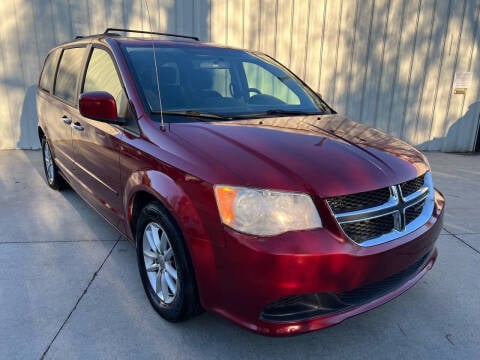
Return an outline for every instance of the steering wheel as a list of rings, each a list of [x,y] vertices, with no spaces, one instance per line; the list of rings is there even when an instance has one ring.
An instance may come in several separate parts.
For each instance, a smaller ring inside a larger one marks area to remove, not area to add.
[[[259,89],[255,88],[248,88],[249,93],[252,92],[259,94],[261,94],[261,91]]]

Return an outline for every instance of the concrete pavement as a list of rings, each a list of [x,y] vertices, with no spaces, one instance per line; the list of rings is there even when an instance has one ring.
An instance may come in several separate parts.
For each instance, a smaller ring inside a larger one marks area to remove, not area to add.
[[[469,359],[480,358],[480,220],[478,208],[480,201],[480,155],[464,155],[433,153],[427,154],[433,169],[435,185],[447,196],[447,208],[444,229],[438,242],[439,256],[436,266],[413,288],[388,304],[327,329],[290,338],[270,338],[250,333],[215,315],[205,313],[185,323],[171,324],[161,319],[151,307],[143,292],[136,265],[134,248],[112,228],[71,190],[56,192],[49,189],[44,182],[40,151],[0,151],[0,359],[66,359],[154,358],[159,359],[249,359],[258,358],[399,359],[410,358]]]

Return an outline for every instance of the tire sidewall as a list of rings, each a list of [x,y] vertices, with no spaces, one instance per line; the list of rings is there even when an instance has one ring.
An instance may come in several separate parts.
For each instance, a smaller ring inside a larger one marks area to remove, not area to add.
[[[42,158],[43,166],[45,177],[46,182],[49,187],[56,190],[59,189],[59,178],[58,180],[59,175],[54,161],[53,158],[52,150],[45,137],[43,137],[41,141]],[[53,179],[51,183],[50,184],[49,177],[47,167],[45,159],[45,147],[48,146],[51,158],[53,169]]]
[[[149,301],[157,312],[164,318],[170,321],[174,322],[182,320],[187,314],[186,301],[186,291],[191,286],[190,282],[192,281],[188,268],[189,264],[186,255],[186,250],[184,242],[180,232],[172,221],[158,203],[151,203],[144,208],[141,213],[138,220],[136,230],[136,240],[137,260],[142,283]],[[162,301],[152,288],[146,272],[143,251],[143,239],[146,226],[151,222],[155,222],[159,224],[167,234],[169,241],[174,253],[175,262],[177,269],[177,293],[173,301],[168,304]]]

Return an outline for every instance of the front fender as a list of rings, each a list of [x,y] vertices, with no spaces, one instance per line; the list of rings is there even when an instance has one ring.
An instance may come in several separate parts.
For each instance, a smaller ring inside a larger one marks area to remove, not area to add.
[[[175,220],[180,229],[185,236],[191,236],[195,237],[206,238],[205,230],[197,211],[189,197],[178,184],[165,174],[155,170],[145,170],[133,173],[126,182],[123,199],[124,209],[129,224],[131,224],[133,213],[133,201],[136,194],[140,192],[145,192],[150,194],[161,202]],[[133,240],[136,234],[133,234],[131,225],[128,230]]]
[[[127,215],[128,224],[131,224],[133,217],[133,203],[135,196],[139,192],[146,192],[160,201],[174,219],[183,235],[192,260],[201,302],[205,308],[212,308],[217,300],[212,294],[218,293],[218,270],[221,266],[216,262],[219,258],[216,254],[223,249],[224,243],[223,231],[220,221],[216,221],[217,214],[212,214],[212,209],[216,210],[216,205],[211,187],[206,184],[202,184],[200,180],[187,176],[182,180],[175,181],[164,173],[154,170],[143,170],[132,173],[125,185],[124,198],[124,210]],[[126,230],[132,239],[136,239],[131,226],[127,226]],[[191,200],[193,195],[196,201]],[[200,213],[198,207],[202,208]]]

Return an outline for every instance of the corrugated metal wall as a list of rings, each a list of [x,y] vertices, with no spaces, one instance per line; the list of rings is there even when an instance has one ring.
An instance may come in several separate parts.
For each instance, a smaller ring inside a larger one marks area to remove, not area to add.
[[[474,148],[480,113],[480,53],[480,4],[477,0],[238,0],[147,0],[154,30],[198,35],[200,39],[267,52],[290,68],[315,89],[339,112],[390,133],[424,150],[469,151]],[[107,27],[125,27],[149,30],[145,0],[3,0],[0,5],[0,148],[38,148],[36,136],[35,86],[43,59],[50,48],[79,34],[100,33]],[[472,84],[465,94],[452,94],[455,72],[473,72]]]

